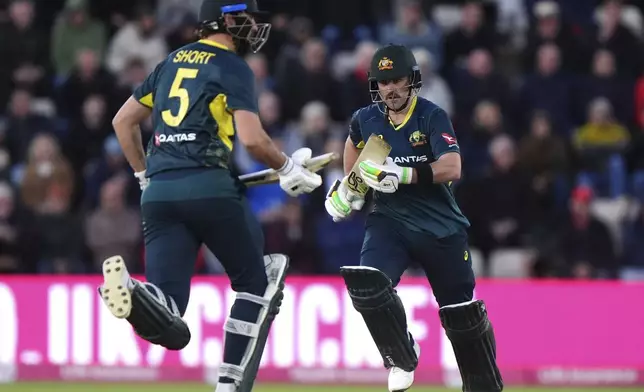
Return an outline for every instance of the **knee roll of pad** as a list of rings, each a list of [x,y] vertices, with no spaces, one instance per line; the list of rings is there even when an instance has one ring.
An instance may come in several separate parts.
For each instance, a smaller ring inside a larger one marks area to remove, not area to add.
[[[377,269],[369,267],[342,267],[340,271],[345,283],[354,307],[362,316],[382,357],[386,368],[395,366],[407,371],[413,371],[417,367],[418,361],[417,355],[410,340],[408,332],[405,312],[402,302],[392,286],[392,282],[384,273]]]
[[[440,320],[452,345],[463,382],[463,392],[503,391],[503,381],[496,362],[496,344],[492,326],[487,316],[487,311],[483,301],[478,300],[454,305],[445,306],[439,309]]]
[[[288,257],[280,254],[264,256],[265,267],[269,283],[263,296],[258,296],[253,294],[241,292],[236,294],[236,301],[248,301],[261,305],[261,310],[255,323],[239,320],[229,317],[224,326],[224,331],[249,337],[250,341],[239,365],[234,364],[222,363],[219,369],[219,376],[233,379],[238,386],[237,392],[251,392],[258,371],[261,358],[272,323],[280,308],[282,302],[285,276],[289,263]]]
[[[160,345],[170,350],[180,350],[186,347],[190,341],[191,337],[190,331],[187,325],[181,318],[176,305],[171,297],[169,305],[164,294],[155,286],[149,283],[140,283],[135,285],[132,291],[132,311],[130,315],[127,319],[133,327],[136,333],[142,338],[154,344]]]

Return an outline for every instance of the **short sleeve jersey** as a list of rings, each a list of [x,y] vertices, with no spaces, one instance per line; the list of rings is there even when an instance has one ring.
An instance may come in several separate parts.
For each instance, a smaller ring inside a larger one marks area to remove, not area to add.
[[[445,111],[432,102],[416,96],[412,101],[410,111],[402,124],[394,126],[375,104],[357,110],[352,116],[349,128],[349,137],[355,147],[360,149],[372,134],[381,137],[393,147],[390,156],[399,166],[414,167],[428,165],[447,153],[461,153],[451,121]],[[429,233],[437,237],[442,238],[466,229],[470,224],[457,205],[450,184],[403,184],[396,192],[389,194],[375,192],[375,202],[374,213],[385,215],[401,222],[410,229]]]
[[[148,177],[164,171],[187,168],[206,167],[229,168],[235,136],[233,112],[240,109],[258,113],[257,99],[254,89],[254,74],[245,61],[224,46],[212,41],[202,40],[185,46],[172,53],[163,61],[154,70],[134,92],[134,98],[143,105],[152,108],[154,134],[148,146],[146,164]]]

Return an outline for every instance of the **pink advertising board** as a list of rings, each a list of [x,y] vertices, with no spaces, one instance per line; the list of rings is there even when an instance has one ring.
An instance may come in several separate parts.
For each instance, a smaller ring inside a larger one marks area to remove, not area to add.
[[[222,353],[222,326],[234,296],[225,277],[200,278],[193,280],[190,304],[185,317],[192,330],[192,342],[182,352],[170,352],[142,341],[135,336],[127,323],[113,318],[104,310],[95,290],[98,280],[94,277],[2,277],[0,281],[0,382],[17,380],[214,381]],[[575,282],[480,281],[475,296],[485,300],[497,335],[499,364],[508,384],[574,385],[644,385],[644,285],[612,282],[579,283]],[[260,379],[267,382],[336,383],[385,383],[387,374],[360,316],[352,308],[341,279],[291,277],[281,311],[275,322],[260,370]],[[423,279],[408,278],[398,288],[407,307],[410,328],[423,349],[416,378],[419,383],[458,385],[459,378],[452,350],[441,328],[431,290]]]

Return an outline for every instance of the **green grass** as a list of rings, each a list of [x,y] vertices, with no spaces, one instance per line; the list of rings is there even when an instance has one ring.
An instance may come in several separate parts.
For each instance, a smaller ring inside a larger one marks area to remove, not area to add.
[[[94,384],[82,383],[19,383],[17,384],[0,384],[0,392],[111,392],[214,392],[214,387],[200,384],[115,384],[99,383]],[[387,390],[385,384],[381,387],[375,386],[368,387],[360,386],[317,386],[295,385],[257,385],[253,392],[375,392]],[[510,387],[503,392],[609,392],[632,391],[643,391],[640,388],[536,388]],[[438,387],[425,387],[420,386],[411,388],[408,392],[458,392],[458,390]]]

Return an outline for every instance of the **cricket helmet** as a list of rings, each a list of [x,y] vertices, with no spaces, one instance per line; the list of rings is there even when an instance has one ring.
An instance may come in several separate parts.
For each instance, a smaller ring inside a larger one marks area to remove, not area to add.
[[[381,104],[384,100],[379,91],[378,82],[393,81],[408,77],[409,82],[407,86],[410,90],[409,98],[397,111],[404,109],[409,103],[412,97],[417,95],[422,85],[422,80],[420,68],[411,50],[402,45],[389,44],[378,49],[372,58],[368,75],[369,86],[372,102]]]
[[[258,52],[268,39],[271,28],[271,23],[257,23],[256,19],[268,14],[259,10],[256,0],[203,0],[199,13],[199,28],[202,36],[206,33],[224,33],[229,35],[233,38],[237,51],[243,53],[249,49],[254,53]],[[234,18],[235,24],[231,26],[226,25],[224,20],[226,15],[230,15]]]

